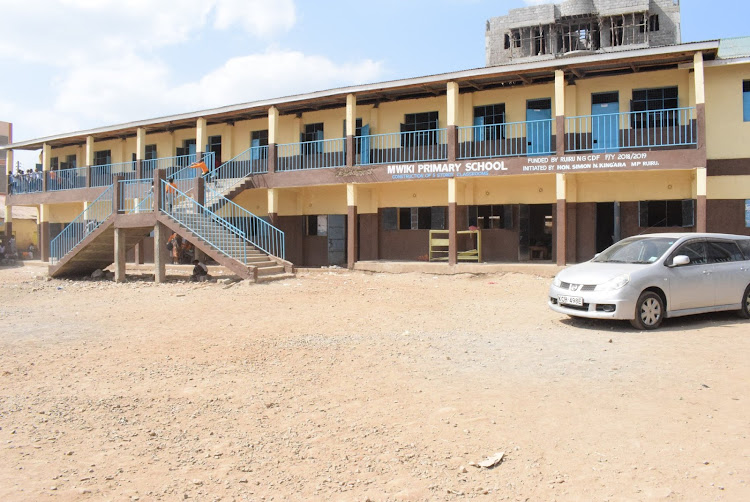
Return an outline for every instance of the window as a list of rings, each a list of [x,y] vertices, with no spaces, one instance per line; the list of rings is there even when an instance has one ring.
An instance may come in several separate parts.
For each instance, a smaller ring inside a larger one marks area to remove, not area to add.
[[[50,162],[50,170],[58,170],[59,166],[59,161],[58,157],[51,157]]]
[[[506,50],[510,49],[510,36],[509,34],[505,34],[504,37],[504,49]]]
[[[743,120],[746,122],[750,122],[750,80],[745,80],[747,81],[743,81]]]
[[[697,265],[706,264],[708,260],[706,254],[704,242],[700,241],[693,241],[685,243],[681,246],[672,254],[671,259],[678,255],[686,255],[690,260],[689,265]]]
[[[260,130],[251,132],[251,147],[262,146],[268,146],[268,136],[269,138],[268,130]]]
[[[653,32],[654,31],[659,31],[659,18],[658,14],[654,14],[650,16],[649,17],[649,31]]]
[[[103,150],[99,151],[94,151],[94,165],[104,165],[111,164],[111,150]]]
[[[501,139],[505,138],[505,128],[503,127],[505,115],[505,104],[494,104],[474,108],[474,126],[486,126],[476,128],[474,137],[475,141]]]
[[[690,227],[694,226],[695,201],[691,199],[684,200],[639,201],[639,226],[647,228],[658,227]]]
[[[401,126],[401,133],[416,132],[413,134],[402,134],[402,144],[404,147],[430,145],[437,143],[437,138],[438,120],[438,111],[430,112],[408,114],[405,115],[405,121]]]
[[[468,206],[468,227],[476,227],[480,229],[513,229],[512,212],[512,205],[482,205],[478,206]]]
[[[738,261],[744,260],[743,255],[738,246],[735,242],[723,241],[712,241],[708,243],[708,258],[710,263],[720,263]]]
[[[304,132],[301,136],[301,142],[315,142],[304,145],[302,153],[307,155],[317,153],[323,153],[324,123],[315,123],[313,124],[306,124]]]
[[[355,121],[355,126],[354,137],[356,138],[362,136],[363,121],[362,118],[357,118]],[[356,154],[361,154],[361,148],[362,144],[361,141],[355,141]],[[344,119],[343,124],[343,132],[342,137],[347,137],[346,128],[347,124],[346,123],[346,119]]]
[[[154,143],[150,145],[146,145],[145,148],[145,159],[143,160],[152,160],[157,158],[157,147]]]
[[[445,208],[441,206],[434,207],[416,207],[394,208],[386,208],[382,209],[382,224],[384,230],[431,230],[429,229],[441,230],[445,229]]]
[[[66,156],[66,162],[67,168],[73,169],[77,167],[77,156],[74,154]]]
[[[648,126],[650,127],[671,126],[676,125],[678,121],[678,114],[674,112],[666,112],[663,110],[672,110],[678,108],[678,87],[672,87],[645,89],[634,90],[632,95],[631,108],[631,112],[643,112],[641,113],[633,113],[631,123],[632,128]]]
[[[328,222],[328,215],[309,215],[305,217],[305,234],[308,236],[327,236]]]

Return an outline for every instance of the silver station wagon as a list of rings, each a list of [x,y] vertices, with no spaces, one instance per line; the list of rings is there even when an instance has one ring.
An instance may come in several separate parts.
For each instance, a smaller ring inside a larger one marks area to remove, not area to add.
[[[666,233],[635,236],[621,240],[587,262],[566,268],[556,276],[549,290],[549,305],[554,311],[578,317],[629,320],[636,329],[654,329],[660,326],[664,318],[716,311],[737,310],[743,318],[750,318],[750,237],[725,234],[693,233]]]

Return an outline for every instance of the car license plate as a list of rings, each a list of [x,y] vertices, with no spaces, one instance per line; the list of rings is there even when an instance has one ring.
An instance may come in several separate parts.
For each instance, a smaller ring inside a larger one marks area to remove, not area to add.
[[[558,303],[563,304],[577,306],[583,306],[583,297],[574,297],[570,296],[560,295],[558,298]]]

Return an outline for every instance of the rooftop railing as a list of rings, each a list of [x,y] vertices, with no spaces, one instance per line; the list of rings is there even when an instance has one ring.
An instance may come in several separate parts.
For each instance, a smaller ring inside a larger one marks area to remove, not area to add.
[[[39,172],[33,172],[35,173],[23,174],[17,174],[9,176],[9,193],[13,195],[42,192],[43,190],[43,181],[42,179],[43,173]]]
[[[692,107],[680,108],[569,117],[565,119],[565,152],[583,152],[590,151],[596,153],[616,152],[622,149],[645,148],[664,148],[697,145],[696,109]]]

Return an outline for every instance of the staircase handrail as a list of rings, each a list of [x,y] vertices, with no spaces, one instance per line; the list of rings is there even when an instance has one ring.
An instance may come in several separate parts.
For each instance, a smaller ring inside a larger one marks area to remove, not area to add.
[[[188,179],[192,179],[198,177],[198,169],[192,166],[196,163],[196,154],[192,154],[186,157],[191,161],[188,165],[176,170],[174,170],[170,173],[168,169],[165,177],[168,179],[173,177],[175,180]],[[212,164],[215,157],[215,152],[205,152],[202,159],[206,165]]]
[[[223,203],[218,211],[222,214],[221,218],[242,219],[243,230],[246,235],[246,239],[256,248],[272,256],[285,260],[285,235],[283,231],[244,208],[223,196],[222,194],[205,185],[206,197],[211,199],[215,205],[223,199]]]
[[[113,185],[110,185],[92,202],[69,224],[50,243],[50,263],[53,264],[61,259],[101,225],[113,213]]]
[[[166,190],[168,185],[167,180],[161,180],[161,200],[160,211],[166,214],[223,254],[246,265],[247,261],[246,251],[248,242],[244,232],[196,201],[186,193],[176,188],[172,187],[173,192],[171,205],[169,200],[170,196]],[[205,226],[193,224],[184,217],[189,214],[209,216],[211,223],[223,227],[239,241],[239,245],[231,239],[215,239],[220,236],[210,237]],[[194,212],[189,212],[182,210],[174,211],[179,197],[181,204],[185,202],[193,206]]]
[[[262,174],[268,172],[268,145],[264,146],[252,146],[232,158],[210,170],[203,176],[208,180],[232,178],[244,178],[251,174]],[[237,174],[241,174],[241,176],[221,176],[222,172],[228,170],[232,171],[232,165],[241,161],[247,161],[251,171],[245,174],[241,169],[237,169]],[[253,155],[258,155],[256,160],[265,159],[265,169],[256,170],[252,168]],[[250,158],[246,159],[245,158],[249,154]]]

